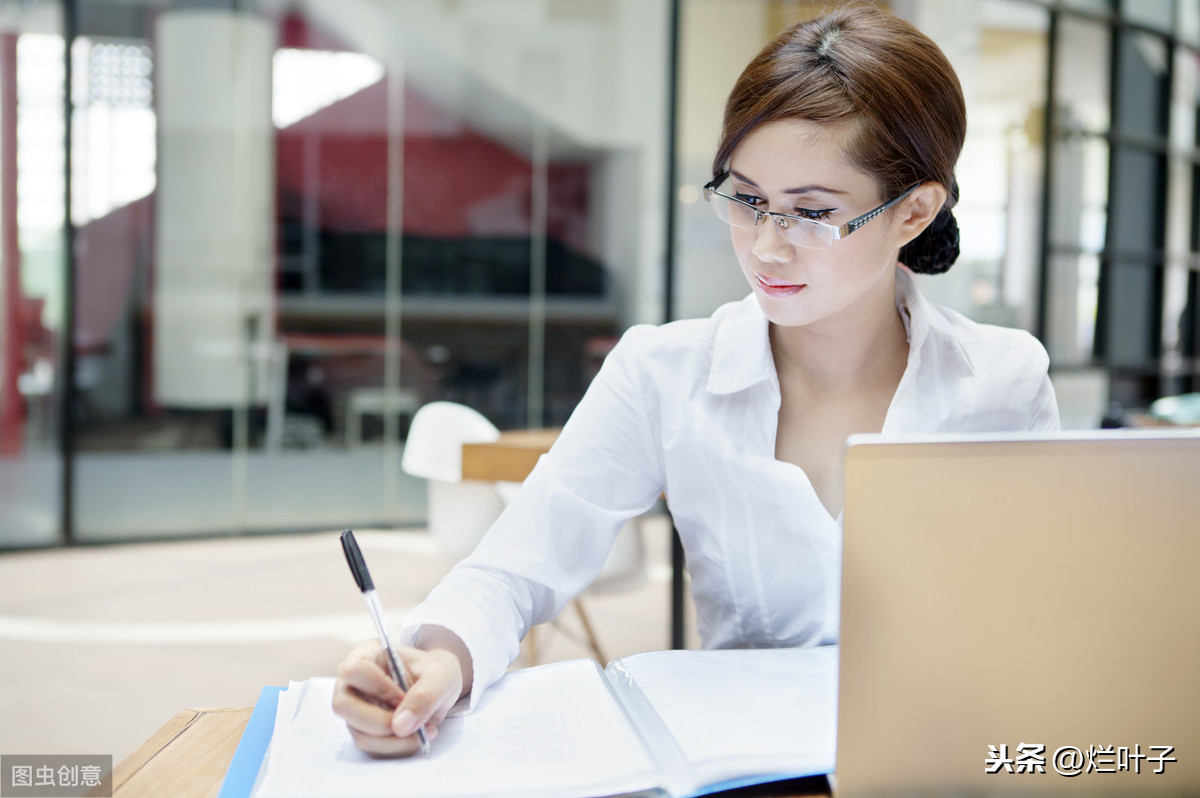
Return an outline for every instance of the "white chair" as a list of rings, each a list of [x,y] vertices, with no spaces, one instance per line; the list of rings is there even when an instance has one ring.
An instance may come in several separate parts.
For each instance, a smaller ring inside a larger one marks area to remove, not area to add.
[[[405,443],[401,466],[404,473],[427,479],[427,503],[428,531],[452,565],[469,554],[500,513],[505,505],[496,483],[463,480],[461,474],[461,450],[463,444],[495,441],[500,436],[499,430],[481,414],[465,405],[439,401],[424,405],[414,414]]]
[[[413,417],[404,449],[401,466],[404,472],[427,480],[427,504],[428,530],[445,557],[453,564],[470,554],[520,485],[508,482],[486,482],[462,479],[461,454],[463,444],[495,441],[501,433],[486,417],[469,407],[452,402],[438,401],[421,406]],[[632,519],[620,532],[600,573],[583,594],[594,595],[633,589],[644,583],[647,577],[645,548],[638,519]],[[580,597],[572,602],[584,628],[585,643],[601,663],[607,662]],[[524,643],[525,657],[533,665],[538,661],[535,630],[531,628]]]

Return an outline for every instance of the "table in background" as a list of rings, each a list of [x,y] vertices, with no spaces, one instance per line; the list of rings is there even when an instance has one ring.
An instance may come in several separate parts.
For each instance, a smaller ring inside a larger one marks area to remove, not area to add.
[[[289,363],[293,355],[306,355],[319,358],[342,357],[385,357],[391,352],[398,360],[404,355],[406,344],[391,342],[383,335],[288,333],[279,336],[272,346],[266,439],[266,449],[277,452],[282,448],[287,397]],[[403,422],[412,418],[422,401],[421,391],[397,386],[388,391],[381,385],[360,385],[349,390],[346,397],[344,429],[347,448],[362,444],[361,426],[364,415],[396,416]]]
[[[474,480],[522,482],[530,473],[541,455],[547,452],[562,431],[558,428],[519,430],[503,432],[495,442],[462,444],[462,478]]]
[[[252,712],[251,707],[186,709],[178,713],[114,769],[113,798],[163,798],[208,798],[218,794],[228,767]],[[741,798],[804,798],[830,795],[829,784],[823,776],[769,784],[713,794]]]

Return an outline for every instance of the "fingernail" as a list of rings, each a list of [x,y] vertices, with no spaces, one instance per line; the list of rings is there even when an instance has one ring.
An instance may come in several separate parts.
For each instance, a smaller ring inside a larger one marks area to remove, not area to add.
[[[399,737],[405,737],[414,733],[417,725],[415,716],[411,711],[404,709],[395,714],[392,721],[392,729],[394,734]]]

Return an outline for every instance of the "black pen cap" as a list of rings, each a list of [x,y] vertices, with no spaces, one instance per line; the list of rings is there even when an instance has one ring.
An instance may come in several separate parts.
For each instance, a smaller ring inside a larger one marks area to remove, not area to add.
[[[346,558],[355,580],[360,590],[365,593],[374,589],[373,582],[353,533],[352,530],[347,529],[341,534],[340,539]]]

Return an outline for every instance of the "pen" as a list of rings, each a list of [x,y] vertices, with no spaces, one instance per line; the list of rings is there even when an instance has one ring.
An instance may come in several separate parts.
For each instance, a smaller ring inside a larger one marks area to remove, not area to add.
[[[342,547],[355,580],[366,602],[377,632],[381,646],[386,653],[393,677],[401,690],[408,692],[408,686],[402,664],[393,651],[379,601],[367,566],[352,531],[347,529],[340,536]],[[429,742],[423,727],[418,727],[416,733],[422,753],[429,754]]]

